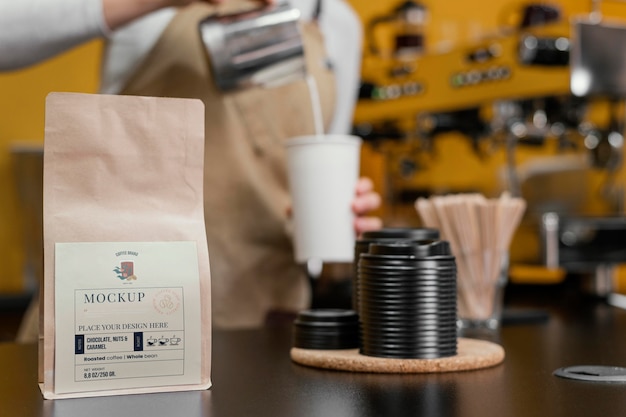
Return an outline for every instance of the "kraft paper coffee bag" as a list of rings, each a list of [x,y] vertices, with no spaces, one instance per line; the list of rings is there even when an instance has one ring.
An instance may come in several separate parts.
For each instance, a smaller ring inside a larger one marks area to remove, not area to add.
[[[209,258],[203,211],[204,108],[200,100],[65,93],[53,93],[47,97],[44,154],[44,276],[40,339],[40,384],[45,398],[62,398],[205,389],[210,387],[211,318]]]

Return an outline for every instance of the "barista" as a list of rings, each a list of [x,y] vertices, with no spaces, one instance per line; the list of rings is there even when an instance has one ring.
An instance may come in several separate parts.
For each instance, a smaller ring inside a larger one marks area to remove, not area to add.
[[[119,94],[201,98],[206,106],[205,213],[212,269],[214,321],[217,327],[248,327],[261,325],[266,314],[274,310],[296,311],[307,306],[310,299],[308,281],[302,267],[293,261],[289,219],[287,213],[289,204],[282,139],[314,132],[308,85],[304,81],[266,90],[255,88],[230,94],[220,94],[213,86],[197,28],[198,22],[216,9],[207,3],[190,1],[70,0],[38,1],[34,10],[34,0],[23,0],[18,3],[0,4],[0,27],[10,29],[0,32],[0,69],[14,69],[35,63],[80,43],[99,36],[111,37],[105,68],[115,68],[112,54],[116,47],[111,30],[122,26],[127,33],[143,33],[142,26],[159,19],[163,32],[146,40],[148,52],[135,62],[129,78],[119,77]],[[308,69],[317,82],[326,128],[330,130],[337,98],[336,79],[328,63],[323,36],[314,20],[302,25]],[[358,232],[380,228],[380,219],[362,215],[380,206],[380,197],[373,191],[371,181],[364,179],[359,182],[353,209],[359,216],[354,224]],[[232,0],[228,5],[234,10],[243,2]],[[164,6],[195,4],[179,9],[164,8]],[[325,0],[323,4],[340,3],[341,0]],[[128,22],[145,14],[145,19]],[[14,63],[7,62],[13,51]],[[103,80],[115,79],[104,74]]]
[[[265,315],[274,311],[297,311],[307,307],[311,298],[310,285],[302,266],[294,262],[290,220],[287,214],[290,198],[287,187],[286,165],[283,141],[291,137],[316,133],[308,81],[303,79],[273,88],[252,87],[232,92],[221,92],[214,86],[207,53],[198,30],[199,22],[216,11],[215,7],[204,3],[196,3],[176,11],[142,60],[122,83],[120,94],[198,98],[204,102],[206,114],[205,169],[205,218],[211,263],[213,300],[213,322],[218,327],[250,327],[262,325]],[[338,91],[335,74],[329,60],[320,26],[313,20],[301,25],[308,74],[315,80],[326,132],[333,126]],[[377,195],[371,194],[371,182],[363,181],[367,194],[366,210],[377,207],[380,201]],[[250,1],[230,0],[220,11],[235,12],[249,6]],[[361,230],[380,227],[380,219],[361,219],[357,229]],[[141,19],[132,30],[148,31],[149,19]],[[116,42],[128,48],[128,44],[113,36],[108,52],[115,52]]]

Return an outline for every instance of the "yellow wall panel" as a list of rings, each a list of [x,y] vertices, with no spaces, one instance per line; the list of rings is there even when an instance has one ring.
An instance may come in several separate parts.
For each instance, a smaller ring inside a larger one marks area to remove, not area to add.
[[[3,266],[0,270],[0,292],[17,292],[23,289],[23,268],[24,258],[22,229],[26,220],[17,202],[14,172],[14,163],[10,152],[15,143],[43,144],[45,97],[52,91],[79,92],[94,92],[98,89],[101,42],[94,41],[53,59],[26,69],[0,74],[0,202],[0,262]]]

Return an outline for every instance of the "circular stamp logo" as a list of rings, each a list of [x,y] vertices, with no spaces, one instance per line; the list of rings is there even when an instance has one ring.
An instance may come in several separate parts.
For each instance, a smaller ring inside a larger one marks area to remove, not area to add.
[[[153,306],[155,310],[161,314],[170,315],[176,312],[180,308],[181,302],[181,298],[179,294],[175,291],[171,289],[165,289],[156,293],[153,298]]]

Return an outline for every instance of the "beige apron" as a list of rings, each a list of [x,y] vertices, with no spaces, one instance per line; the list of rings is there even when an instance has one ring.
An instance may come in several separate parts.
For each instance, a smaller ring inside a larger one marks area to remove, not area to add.
[[[206,229],[208,239],[212,278],[213,321],[217,327],[249,327],[262,325],[269,311],[295,311],[308,307],[310,300],[310,287],[302,266],[294,263],[287,210],[290,205],[287,183],[283,140],[293,136],[314,133],[313,115],[307,82],[303,80],[272,89],[255,88],[224,94],[216,90],[212,82],[207,53],[199,36],[198,22],[216,10],[213,5],[195,4],[179,11],[121,94],[194,98],[200,98],[206,105],[205,185],[204,190]],[[322,35],[314,24],[303,24],[302,29],[309,73],[314,76],[319,92],[324,120],[328,126],[334,104],[334,78],[325,65]],[[236,7],[239,2],[230,0],[227,7]]]

